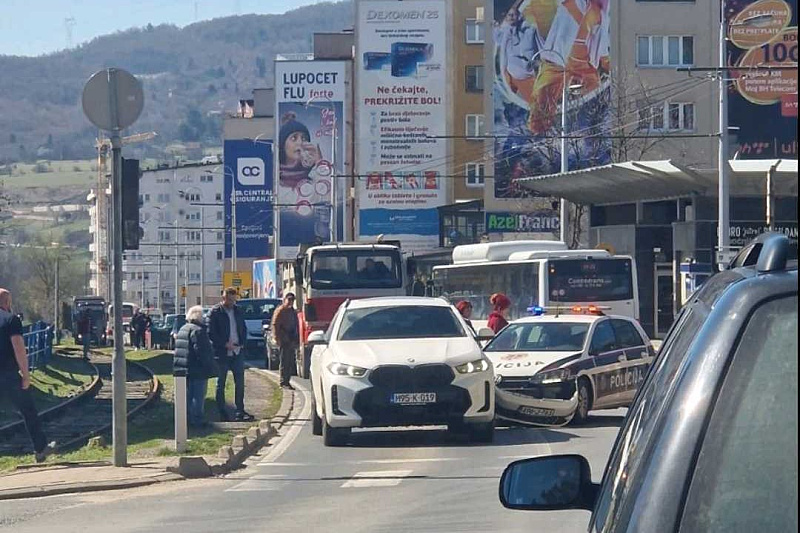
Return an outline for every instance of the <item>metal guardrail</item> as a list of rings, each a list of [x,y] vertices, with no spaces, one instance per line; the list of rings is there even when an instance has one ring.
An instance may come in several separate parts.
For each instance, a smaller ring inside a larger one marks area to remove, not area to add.
[[[48,324],[42,321],[23,327],[23,337],[27,351],[29,370],[34,370],[40,368],[46,367],[52,355],[52,351],[54,335],[54,326]]]

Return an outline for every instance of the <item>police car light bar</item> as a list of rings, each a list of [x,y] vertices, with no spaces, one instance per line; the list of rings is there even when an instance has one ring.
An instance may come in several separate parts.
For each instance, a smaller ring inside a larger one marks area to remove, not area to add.
[[[571,309],[572,312],[576,314],[585,314],[604,315],[603,311],[612,309],[606,306],[589,305],[587,306],[573,306]]]

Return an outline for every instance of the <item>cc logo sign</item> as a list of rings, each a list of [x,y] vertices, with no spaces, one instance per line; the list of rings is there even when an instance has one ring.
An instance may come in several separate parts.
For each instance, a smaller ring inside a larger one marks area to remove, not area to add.
[[[237,158],[237,179],[240,184],[246,186],[265,186],[265,167],[264,162],[261,158],[255,157]]]

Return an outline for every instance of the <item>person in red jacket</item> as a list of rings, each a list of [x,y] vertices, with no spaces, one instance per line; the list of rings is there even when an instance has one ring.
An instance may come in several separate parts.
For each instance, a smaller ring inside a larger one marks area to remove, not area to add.
[[[508,313],[511,306],[511,301],[507,296],[501,293],[495,293],[490,298],[490,302],[493,307],[493,311],[490,313],[487,326],[496,334],[508,325]]]

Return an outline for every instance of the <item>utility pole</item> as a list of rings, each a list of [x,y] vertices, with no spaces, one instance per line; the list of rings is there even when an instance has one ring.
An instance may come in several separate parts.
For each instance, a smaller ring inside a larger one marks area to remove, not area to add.
[[[561,125],[562,134],[561,135],[561,166],[560,171],[563,175],[569,170],[568,166],[567,139],[567,107],[568,91],[566,73],[567,71],[565,62],[562,94]],[[560,241],[567,243],[569,210],[567,201],[561,197],[559,206],[560,208],[560,214],[559,218],[560,222]]]
[[[57,247],[57,252],[55,260],[55,266],[54,293],[54,315],[55,337],[59,343],[59,330],[60,332],[59,323],[59,271],[60,251]]]
[[[719,108],[718,112],[719,124],[718,169],[718,241],[717,246],[719,254],[727,254],[730,245],[729,192],[729,172],[728,168],[729,162],[728,111],[726,49],[726,35],[725,0],[720,0],[718,45],[719,49]]]
[[[175,314],[179,314],[180,307],[179,306],[179,239],[178,218],[175,221],[175,293],[174,300]]]
[[[205,233],[205,206],[201,206],[201,228],[200,233],[201,241],[200,264],[200,305],[205,307],[205,241],[204,237]]]
[[[189,268],[189,258],[188,249],[184,253],[184,313],[188,312],[188,304]]]
[[[237,272],[237,246],[236,225],[237,227],[236,218],[236,179],[234,173],[231,174],[232,190],[232,222],[231,231],[232,253],[232,271]]]
[[[158,260],[157,283],[156,306],[157,309],[162,310],[163,315],[161,296],[161,277],[162,257],[162,253],[160,235],[157,250]]]

